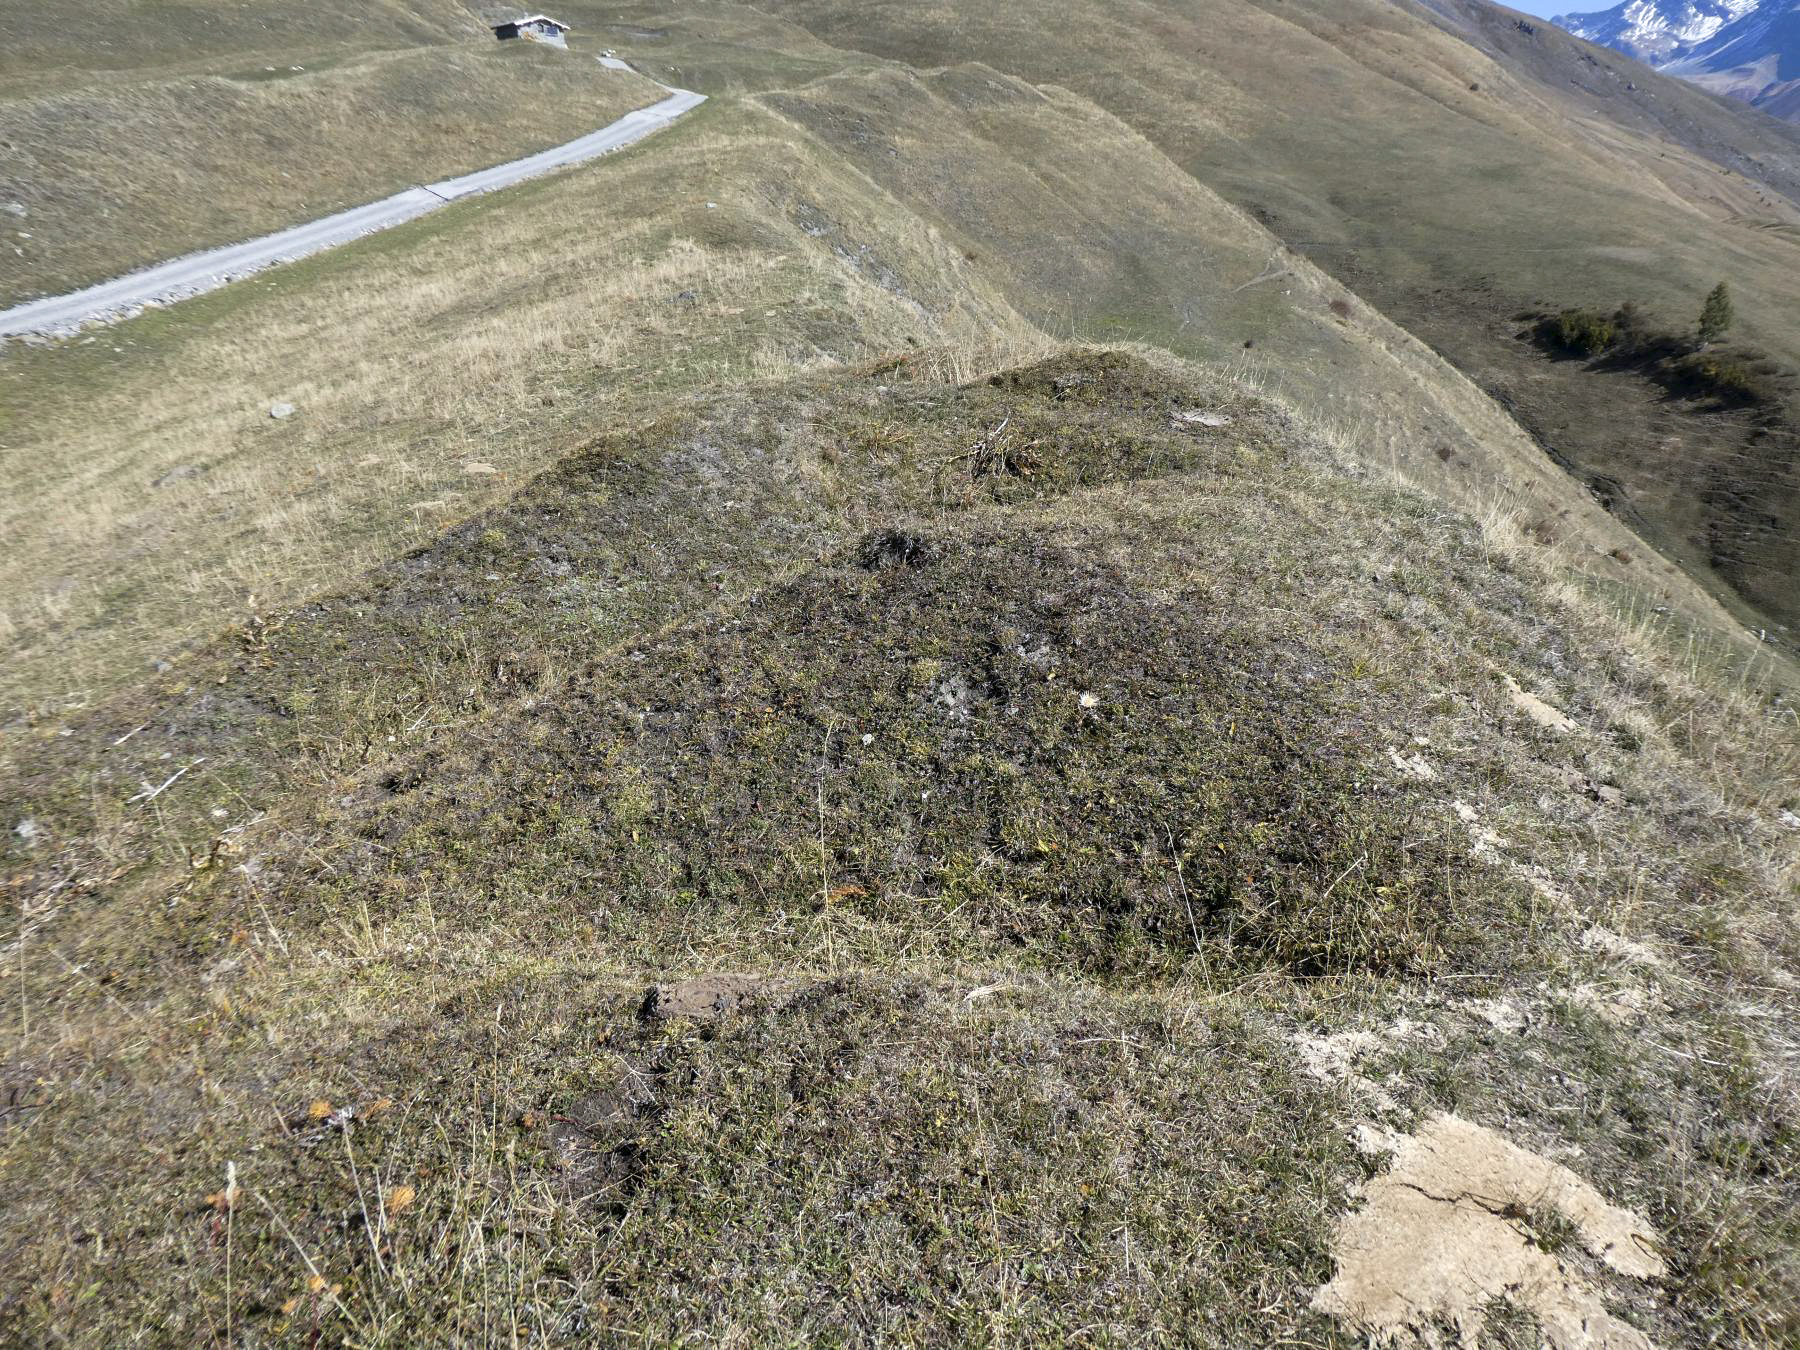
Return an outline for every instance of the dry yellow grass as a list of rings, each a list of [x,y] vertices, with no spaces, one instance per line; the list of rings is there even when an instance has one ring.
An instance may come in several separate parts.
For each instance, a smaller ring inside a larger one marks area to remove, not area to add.
[[[496,199],[448,212],[403,232],[61,348],[19,353],[0,377],[0,431],[9,482],[0,528],[15,544],[0,563],[0,633],[14,650],[2,684],[8,705],[79,704],[124,675],[231,619],[313,594],[472,512],[592,433],[671,395],[731,380],[773,378],[919,343],[977,348],[1034,332],[940,240],[868,186],[752,122],[667,133],[640,151]],[[834,224],[817,237],[794,220],[797,201],[830,200]],[[890,290],[844,241],[877,240]],[[275,401],[297,405],[290,420],[270,419]]]

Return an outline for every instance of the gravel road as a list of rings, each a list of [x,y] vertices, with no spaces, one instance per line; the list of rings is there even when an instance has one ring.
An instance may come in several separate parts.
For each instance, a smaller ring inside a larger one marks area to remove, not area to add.
[[[706,100],[704,95],[663,86],[670,96],[651,106],[628,113],[607,127],[543,152],[442,182],[407,189],[388,198],[253,240],[185,256],[70,294],[36,300],[0,312],[0,337],[48,338],[70,335],[91,322],[113,322],[152,306],[166,305],[210,291],[274,265],[302,258],[419,217],[456,200],[500,189],[539,175],[584,162],[633,143],[669,125]]]

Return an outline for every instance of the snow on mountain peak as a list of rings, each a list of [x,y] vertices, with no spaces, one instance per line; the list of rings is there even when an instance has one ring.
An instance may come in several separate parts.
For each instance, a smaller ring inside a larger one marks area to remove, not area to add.
[[[1765,0],[1627,0],[1613,9],[1598,13],[1564,15],[1552,21],[1579,37],[1628,52],[1655,65],[1679,59],[1693,48],[1712,38],[1721,28],[1756,11]]]
[[[1667,73],[1698,84],[1712,92],[1760,107],[1775,116],[1800,122],[1800,0],[1628,0],[1605,12],[1564,15],[1552,21],[1577,36],[1622,51]]]

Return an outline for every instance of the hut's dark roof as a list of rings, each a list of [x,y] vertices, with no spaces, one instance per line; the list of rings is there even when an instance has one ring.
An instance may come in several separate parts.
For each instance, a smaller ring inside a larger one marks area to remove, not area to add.
[[[493,25],[495,29],[510,27],[521,27],[537,24],[547,24],[565,32],[571,31],[570,26],[541,13],[504,21]]]

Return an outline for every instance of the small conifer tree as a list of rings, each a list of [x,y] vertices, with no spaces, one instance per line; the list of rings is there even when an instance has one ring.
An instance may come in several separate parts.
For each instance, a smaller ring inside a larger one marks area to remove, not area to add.
[[[1723,281],[1706,297],[1698,326],[1698,334],[1702,344],[1709,344],[1722,338],[1730,329],[1734,321],[1734,309],[1728,285]]]

